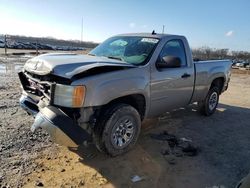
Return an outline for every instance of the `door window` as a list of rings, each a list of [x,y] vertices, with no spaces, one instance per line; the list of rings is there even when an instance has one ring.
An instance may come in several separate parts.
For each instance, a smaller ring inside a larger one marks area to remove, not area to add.
[[[186,54],[185,51],[183,43],[181,40],[171,40],[167,42],[164,46],[159,56],[160,60],[161,59],[166,56],[172,56],[180,58],[181,62],[181,66],[184,67],[182,66],[187,66]]]

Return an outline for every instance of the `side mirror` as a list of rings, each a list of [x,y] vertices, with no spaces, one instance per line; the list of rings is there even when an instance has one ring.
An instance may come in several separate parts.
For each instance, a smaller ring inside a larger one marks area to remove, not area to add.
[[[171,56],[165,56],[159,60],[156,65],[158,69],[159,68],[176,68],[181,67],[181,59],[179,57]]]

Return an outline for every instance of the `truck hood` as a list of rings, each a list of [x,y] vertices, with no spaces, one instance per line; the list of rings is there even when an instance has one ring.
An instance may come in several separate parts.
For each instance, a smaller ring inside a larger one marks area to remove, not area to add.
[[[137,66],[118,60],[111,59],[104,57],[99,57],[87,55],[81,55],[70,53],[49,53],[51,54],[46,54],[38,56],[27,61],[24,66],[24,70],[38,75],[46,75],[51,74],[67,78],[71,78],[76,75],[92,70],[93,73],[96,69],[96,72],[101,73],[108,72],[114,70],[120,70],[126,68],[131,68]]]

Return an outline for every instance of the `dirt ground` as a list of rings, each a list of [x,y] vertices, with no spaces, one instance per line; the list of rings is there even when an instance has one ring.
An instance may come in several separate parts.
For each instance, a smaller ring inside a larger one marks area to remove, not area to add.
[[[232,74],[229,90],[221,96],[217,111],[212,117],[204,117],[199,114],[195,105],[166,114],[160,118],[145,122],[137,145],[133,150],[122,156],[111,158],[104,154],[97,152],[93,145],[85,147],[67,149],[51,143],[46,133],[40,130],[33,135],[30,131],[30,126],[34,120],[19,107],[18,100],[20,96],[19,84],[16,72],[20,70],[25,58],[11,58],[2,60],[0,68],[0,187],[106,187],[137,187],[141,188],[150,187],[183,188],[205,188],[220,187],[233,188],[239,180],[249,172],[250,166],[250,76],[242,74]],[[166,141],[155,140],[150,137],[150,133],[160,133],[166,131],[180,138],[186,138],[199,148],[198,156],[176,155],[162,155],[162,151],[169,147]],[[142,177],[141,181],[133,183],[130,179],[136,175]]]

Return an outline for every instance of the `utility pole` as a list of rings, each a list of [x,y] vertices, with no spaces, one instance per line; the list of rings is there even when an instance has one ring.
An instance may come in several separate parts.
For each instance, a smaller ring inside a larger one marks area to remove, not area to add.
[[[163,25],[162,32],[163,35],[164,33],[165,25]]]
[[[38,56],[38,39],[36,39],[36,56]]]
[[[7,57],[7,36],[6,34],[4,39],[5,45],[5,54]]]
[[[82,16],[81,25],[81,44],[83,41],[83,18]]]

